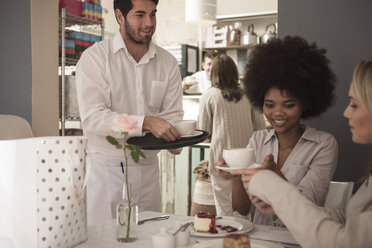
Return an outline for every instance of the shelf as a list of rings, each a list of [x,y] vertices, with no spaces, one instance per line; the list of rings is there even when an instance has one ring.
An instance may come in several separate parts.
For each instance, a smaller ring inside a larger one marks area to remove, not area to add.
[[[76,66],[77,63],[79,59],[73,58],[65,58],[65,66]],[[62,63],[61,62],[61,56],[59,59],[59,65],[60,67]]]
[[[83,26],[88,25],[98,25],[100,26],[102,22],[100,21],[90,19],[83,17],[76,16],[66,13],[65,26],[65,27],[69,27],[75,25],[79,25]],[[59,19],[61,23],[61,16]]]
[[[262,12],[259,12],[239,14],[228,15],[224,15],[216,16],[216,18],[218,22],[233,21],[239,21],[255,19],[278,18],[277,17],[277,11],[266,11]]]
[[[231,50],[236,49],[241,50],[245,50],[253,48],[256,45],[236,45],[232,46],[218,47],[207,47],[203,49],[210,50]]]
[[[104,37],[104,23],[102,19],[102,21],[94,20],[83,17],[76,16],[66,13],[66,9],[62,8],[60,13],[59,20],[59,37],[61,40],[61,53],[59,57],[59,63],[61,72],[61,76],[60,101],[60,133],[62,136],[69,135],[82,135],[81,125],[80,118],[76,117],[71,117],[67,116],[68,112],[65,110],[67,97],[66,96],[69,89],[66,88],[66,66],[75,66],[79,60],[76,58],[72,58],[66,57],[66,49],[65,45],[66,37],[66,29],[68,28],[73,29],[70,27],[75,26],[96,27],[101,29],[101,34],[102,40]],[[66,129],[71,122],[78,126],[71,129]]]

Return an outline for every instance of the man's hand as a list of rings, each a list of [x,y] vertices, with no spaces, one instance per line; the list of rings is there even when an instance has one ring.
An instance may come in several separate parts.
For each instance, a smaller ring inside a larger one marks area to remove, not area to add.
[[[180,136],[174,127],[167,121],[163,119],[157,117],[145,116],[143,124],[143,130],[146,131],[150,131],[155,137],[160,138],[168,142],[173,141],[174,141],[181,138]]]
[[[192,85],[186,84],[181,85],[183,86],[183,91],[185,91],[189,89]]]

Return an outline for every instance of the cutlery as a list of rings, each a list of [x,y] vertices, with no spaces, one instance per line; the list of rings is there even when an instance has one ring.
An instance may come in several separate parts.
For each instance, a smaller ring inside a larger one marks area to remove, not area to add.
[[[189,225],[193,225],[193,222],[188,222],[184,224],[179,227],[172,235],[174,236],[180,231],[184,232],[186,230]]]
[[[286,248],[296,248],[299,247],[297,248],[301,247],[297,244],[290,243],[279,241],[278,241],[267,239],[260,238],[250,237],[251,239],[256,240],[260,240],[268,242],[276,243],[282,245]]]
[[[171,216],[167,215],[162,215],[162,216],[151,218],[140,220],[138,221],[138,225],[142,225],[144,223],[148,221],[159,220],[165,220],[169,218]]]

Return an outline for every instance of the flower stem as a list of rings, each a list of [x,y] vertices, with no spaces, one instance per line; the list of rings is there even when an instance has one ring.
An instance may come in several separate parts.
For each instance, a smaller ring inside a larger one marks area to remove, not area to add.
[[[126,170],[125,177],[126,188],[128,201],[128,213],[127,224],[127,228],[126,239],[129,239],[130,232],[130,228],[131,210],[131,199],[128,181],[128,162],[126,150],[127,148],[126,146],[126,142],[128,137],[128,133],[124,133],[123,147],[124,151],[125,163]]]

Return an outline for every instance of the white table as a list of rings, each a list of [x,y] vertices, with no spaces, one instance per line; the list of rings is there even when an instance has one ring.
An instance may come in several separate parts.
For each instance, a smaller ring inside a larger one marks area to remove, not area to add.
[[[151,236],[159,232],[161,227],[173,228],[177,222],[183,222],[194,218],[189,216],[170,215],[170,218],[166,220],[145,222],[143,225],[139,225],[137,230],[138,240],[132,243],[120,243],[115,240],[115,222],[113,221],[105,223],[99,226],[93,226],[88,228],[88,240],[75,248],[114,248],[118,247],[133,248],[143,248],[152,247],[152,243]],[[248,233],[252,239],[260,239],[281,242],[282,247],[299,247],[297,243],[290,233],[285,228],[259,225],[254,225],[254,230]],[[161,213],[147,211],[139,213],[139,219],[142,219],[160,216],[162,213]],[[195,237],[191,236],[190,245],[183,248],[191,248],[197,241],[201,242],[210,239],[208,238]]]

